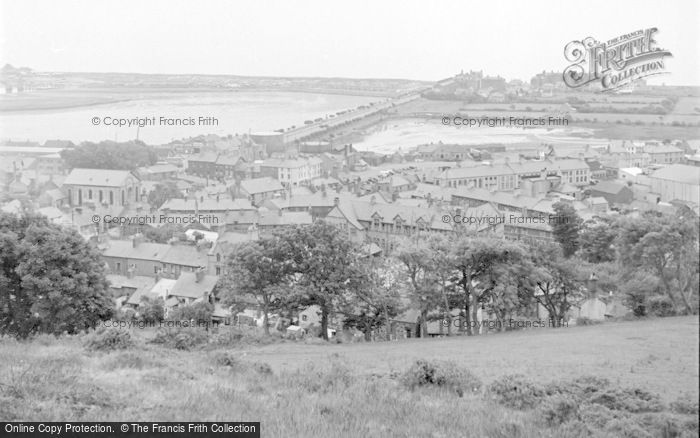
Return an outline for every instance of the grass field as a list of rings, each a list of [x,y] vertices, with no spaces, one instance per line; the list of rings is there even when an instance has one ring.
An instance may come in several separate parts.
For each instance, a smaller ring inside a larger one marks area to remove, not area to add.
[[[418,339],[386,343],[318,344],[291,341],[261,346],[241,345],[180,351],[145,342],[146,332],[133,333],[137,346],[113,352],[94,352],[84,349],[85,336],[56,339],[44,336],[29,342],[0,339],[0,421],[261,421],[263,436],[353,437],[358,436],[444,437],[463,436],[512,437],[559,436],[697,436],[698,370],[698,317],[679,317],[631,322],[612,322],[600,325],[512,332],[469,338]],[[444,367],[445,386],[437,379],[427,383],[406,372],[416,360],[452,360]],[[462,384],[466,378],[483,382],[482,386]],[[503,376],[522,373],[520,380],[503,380]],[[573,380],[587,376],[586,385]],[[545,386],[551,382],[561,382],[556,387]]]

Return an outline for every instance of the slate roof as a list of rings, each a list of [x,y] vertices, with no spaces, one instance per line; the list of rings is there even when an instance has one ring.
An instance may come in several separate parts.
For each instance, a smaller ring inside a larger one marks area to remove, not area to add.
[[[674,164],[657,170],[649,176],[652,178],[667,180],[684,183],[700,185],[700,167],[680,164]]]
[[[210,275],[203,275],[201,282],[196,282],[196,273],[188,272],[182,272],[170,292],[171,297],[172,296],[191,298],[197,299],[203,297],[206,293],[211,294],[218,280],[218,276]]]
[[[251,195],[270,192],[285,190],[279,181],[270,177],[263,177],[261,178],[257,178],[246,180],[241,181],[240,185],[242,190]]]
[[[626,186],[624,184],[618,183],[611,181],[602,181],[593,186],[589,190],[601,193],[612,194],[617,194],[621,192]]]
[[[74,168],[65,180],[63,185],[78,185],[91,186],[114,187],[122,187],[128,178],[139,179],[129,171],[123,170],[97,169]]]

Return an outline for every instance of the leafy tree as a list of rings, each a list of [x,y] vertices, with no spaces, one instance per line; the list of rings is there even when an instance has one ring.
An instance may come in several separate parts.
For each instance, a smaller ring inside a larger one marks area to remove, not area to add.
[[[74,231],[64,229],[50,223],[42,216],[0,214],[0,332],[22,338],[37,332],[59,334],[64,332],[73,333],[96,326],[100,321],[109,319],[113,313],[113,307],[99,254]]]
[[[526,249],[517,244],[504,242],[500,259],[495,262],[491,270],[491,282],[494,286],[489,292],[485,307],[499,322],[499,331],[505,330],[507,321],[516,314],[522,314],[528,301],[527,297],[536,286],[536,282],[531,275],[534,269],[530,256]]]
[[[434,264],[431,258],[433,250],[425,239],[420,236],[416,236],[400,243],[396,250],[395,255],[398,260],[403,263],[410,287],[410,294],[411,302],[418,308],[420,315],[418,336],[427,336],[428,313],[439,305],[441,291],[438,277],[434,271]]]
[[[157,154],[153,148],[140,141],[132,141],[123,143],[119,143],[110,141],[105,141],[98,143],[86,142],[73,149],[66,149],[61,152],[61,156],[69,168],[117,169],[134,171],[139,167],[152,165],[157,162]]]
[[[552,245],[541,245],[533,248],[533,262],[535,267],[531,275],[535,283],[536,287],[529,290],[528,298],[544,307],[548,313],[551,327],[560,327],[563,323],[568,312],[573,305],[581,301],[584,297],[584,273],[580,268],[580,262],[573,259],[564,259],[560,248]]]
[[[213,304],[206,302],[198,302],[188,305],[179,306],[172,310],[168,316],[167,320],[172,321],[192,321],[200,323],[210,323],[214,308]]]
[[[494,270],[501,264],[509,260],[510,245],[499,239],[491,238],[464,236],[453,246],[453,265],[457,272],[456,283],[460,289],[462,297],[460,302],[465,314],[465,327],[468,335],[479,334],[471,329],[472,321],[476,321],[478,309],[486,302],[498,283],[498,276]]]
[[[295,277],[296,290],[298,291],[298,302],[305,306],[314,305],[319,306],[321,315],[321,334],[324,339],[328,339],[329,318],[344,295],[354,290],[365,281],[362,277],[364,273],[359,267],[360,251],[348,238],[346,233],[342,233],[334,226],[320,219],[309,226],[294,226],[278,235],[284,241],[288,259],[292,261],[292,267]]]
[[[181,224],[166,224],[159,227],[144,226],[142,229],[142,233],[147,240],[156,243],[167,243],[174,237],[179,236],[183,236],[181,240],[187,240],[185,233],[184,235],[185,229]]]
[[[620,231],[618,241],[621,265],[628,276],[640,270],[650,272],[659,279],[664,292],[677,309],[690,313],[697,313],[698,305],[698,292],[700,272],[699,262],[698,223],[697,217],[691,216],[660,214],[653,212],[648,212],[638,217],[619,219]]]
[[[371,257],[363,259],[360,263],[360,269],[365,273],[358,278],[364,280],[357,288],[344,295],[343,300],[340,306],[340,311],[345,317],[343,323],[344,327],[355,328],[363,332],[366,340],[370,340],[372,331],[382,327],[386,328],[386,340],[390,340],[390,319],[398,314],[400,307],[400,297],[399,293],[402,288],[400,268],[393,258],[380,258]]]
[[[552,205],[555,211],[555,216],[550,222],[555,239],[562,247],[564,257],[568,258],[575,254],[579,247],[579,233],[582,227],[582,220],[571,205],[562,202],[558,202]]]
[[[226,267],[224,275],[220,279],[220,299],[224,304],[233,305],[249,302],[249,298],[254,299],[263,312],[263,324],[265,333],[269,334],[268,318],[270,313],[282,307],[290,290],[288,286],[291,267],[284,241],[277,235],[252,242],[246,242],[235,246],[226,260]]]
[[[648,302],[649,298],[658,295],[661,291],[659,279],[649,272],[637,271],[626,281],[620,285],[620,290],[623,296],[623,301],[626,306],[631,309],[634,315],[639,317],[648,315]]]
[[[174,182],[170,182],[158,183],[148,194],[148,203],[154,208],[159,208],[167,201],[174,198],[182,198],[183,195]]]
[[[161,298],[151,299],[147,297],[144,297],[139,306],[139,320],[147,324],[155,324],[163,321],[165,316],[164,303]]]
[[[580,247],[579,251],[582,258],[588,262],[595,263],[611,262],[616,260],[616,252],[614,242],[617,235],[617,231],[612,220],[607,219],[599,221],[589,221],[585,222],[580,234]]]

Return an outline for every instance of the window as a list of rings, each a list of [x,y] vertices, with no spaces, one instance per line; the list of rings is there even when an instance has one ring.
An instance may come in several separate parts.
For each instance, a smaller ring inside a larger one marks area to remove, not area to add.
[[[219,262],[221,261],[221,255],[222,254],[218,253],[216,255],[216,261]]]
[[[305,321],[303,322],[307,321],[308,318],[307,315],[302,315],[302,321]]]
[[[118,261],[116,264],[116,271],[119,272],[121,271],[121,265]]]
[[[216,274],[217,276],[221,274],[221,269],[220,267],[216,267]]]
[[[158,272],[158,266],[155,266],[154,264],[154,273],[157,274]]]
[[[91,189],[89,190],[88,191],[88,199],[91,200],[93,199],[93,194]]]

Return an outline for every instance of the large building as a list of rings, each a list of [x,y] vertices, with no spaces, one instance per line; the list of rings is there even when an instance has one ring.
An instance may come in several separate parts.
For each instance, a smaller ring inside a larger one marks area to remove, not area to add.
[[[261,176],[268,176],[276,179],[286,186],[297,186],[305,184],[314,179],[322,176],[321,168],[322,160],[316,157],[308,158],[286,159],[283,160],[275,159],[265,160],[260,166],[260,172]]]
[[[141,180],[128,170],[89,169],[77,168],[72,170],[64,182],[62,187],[66,192],[69,205],[74,206],[81,206],[86,203],[123,207],[139,201]]]
[[[660,201],[667,202],[678,200],[695,204],[700,204],[700,167],[678,164],[674,164],[657,170],[649,176],[651,191],[659,195]]]
[[[386,252],[392,251],[400,239],[421,232],[427,232],[448,233],[453,231],[453,224],[443,222],[441,213],[434,209],[408,206],[378,202],[374,199],[367,201],[341,201],[339,197],[338,202],[326,217],[327,221],[336,225],[348,232],[349,238],[358,243],[375,243]]]
[[[567,183],[577,186],[584,186],[590,184],[590,168],[584,160],[574,159],[562,159],[564,160],[522,161],[505,163],[453,168],[443,171],[438,178],[439,184],[444,187],[455,187],[463,186],[496,190],[513,190],[519,188],[523,179],[530,178],[546,178],[552,176],[560,176],[562,183]]]

